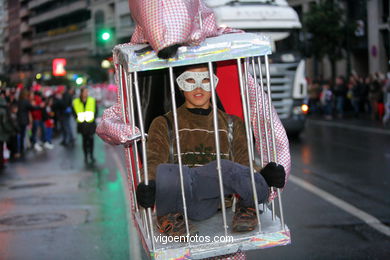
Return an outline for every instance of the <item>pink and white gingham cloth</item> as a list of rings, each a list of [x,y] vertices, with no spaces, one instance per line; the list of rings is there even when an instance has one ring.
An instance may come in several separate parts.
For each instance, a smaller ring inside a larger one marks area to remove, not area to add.
[[[220,33],[215,19],[215,15],[211,9],[204,4],[203,0],[129,0],[129,5],[131,14],[137,25],[131,39],[131,43],[149,43],[156,52],[166,47],[176,44],[191,45],[198,44],[208,37],[216,36]]]

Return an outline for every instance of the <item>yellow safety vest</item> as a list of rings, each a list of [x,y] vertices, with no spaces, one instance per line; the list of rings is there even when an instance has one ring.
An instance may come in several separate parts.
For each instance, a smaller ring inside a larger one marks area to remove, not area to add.
[[[73,108],[75,112],[77,115],[77,122],[79,123],[86,122],[90,123],[94,121],[95,114],[96,102],[94,98],[90,97],[88,97],[84,108],[84,105],[80,98],[77,98],[73,100]]]

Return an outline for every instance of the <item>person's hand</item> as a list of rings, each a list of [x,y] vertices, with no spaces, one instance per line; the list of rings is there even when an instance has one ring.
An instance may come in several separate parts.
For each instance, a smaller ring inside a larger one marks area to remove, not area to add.
[[[285,178],[286,174],[283,166],[279,164],[278,165],[274,162],[269,162],[259,173],[263,176],[269,187],[283,188],[285,184]]]
[[[155,202],[156,185],[154,180],[150,180],[148,186],[147,184],[146,186],[144,182],[139,183],[137,187],[136,192],[137,200],[139,205],[145,208],[149,208],[153,206]]]

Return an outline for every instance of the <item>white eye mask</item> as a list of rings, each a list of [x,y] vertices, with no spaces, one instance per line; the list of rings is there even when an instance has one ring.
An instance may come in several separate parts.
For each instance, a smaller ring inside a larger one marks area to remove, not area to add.
[[[195,72],[187,71],[183,73],[176,79],[176,80],[181,90],[186,91],[186,92],[194,90],[197,88],[201,88],[206,91],[211,91],[210,83],[202,83],[204,79],[209,79],[209,72]],[[214,87],[216,87],[218,83],[218,79],[215,74],[213,74],[214,82]],[[187,80],[191,80],[190,79],[196,82],[195,83],[191,83],[187,82]]]

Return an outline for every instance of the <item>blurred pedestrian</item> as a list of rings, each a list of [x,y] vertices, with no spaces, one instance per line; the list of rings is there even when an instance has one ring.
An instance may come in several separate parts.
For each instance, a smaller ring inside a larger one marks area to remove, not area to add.
[[[9,117],[7,104],[4,93],[5,92],[1,91],[0,96],[0,170],[1,170],[5,168],[4,159],[4,145],[7,140],[12,132],[12,127],[9,121]]]
[[[382,121],[385,126],[389,123],[390,123],[390,72],[388,72],[387,75],[387,79],[384,85],[383,89],[384,103],[385,113],[382,119]]]
[[[45,140],[44,147],[47,149],[53,149],[54,147],[52,143],[52,139],[54,126],[54,121],[53,102],[53,98],[50,97],[44,100],[44,107],[42,111],[42,119],[44,124],[45,130]]]
[[[10,159],[16,159],[20,158],[21,154],[19,148],[20,150],[20,142],[21,138],[20,133],[20,128],[17,115],[18,115],[18,107],[17,103],[12,103],[10,104],[9,105],[9,122],[12,127],[12,131],[9,137],[7,142],[7,146],[10,152]]]
[[[362,99],[363,91],[362,83],[361,85],[356,79],[352,78],[350,78],[349,86],[351,103],[354,111],[354,116],[358,118],[361,110]]]
[[[80,89],[80,97],[73,100],[73,109],[76,117],[77,123],[77,130],[82,136],[82,142],[83,146],[84,158],[85,163],[94,163],[95,159],[93,155],[94,141],[94,137],[96,128],[96,124],[95,120],[97,116],[98,111],[96,102],[95,98],[88,96],[88,89],[84,87]]]
[[[329,120],[332,119],[332,108],[333,94],[328,83],[325,83],[322,87],[322,91],[321,93],[320,100],[323,110],[325,117],[325,119]]]
[[[62,114],[60,120],[61,120],[62,130],[63,137],[61,143],[63,145],[73,145],[74,141],[74,138],[72,130],[72,122],[71,124],[72,116],[72,104],[74,93],[74,89],[71,87],[67,87],[65,92],[62,97]]]
[[[42,111],[44,104],[43,102],[41,93],[39,91],[35,91],[32,96],[31,101],[34,106],[37,106],[42,108],[40,109],[33,110],[31,111],[32,121],[33,119],[32,126],[32,131],[31,140],[32,146],[37,152],[41,152],[43,149],[41,145],[45,143],[45,131],[44,124],[42,118]],[[38,139],[40,139],[41,143],[40,143]]]
[[[25,144],[24,146],[27,129],[27,128],[31,122],[30,121],[30,111],[37,110],[41,109],[37,106],[33,106],[30,101],[30,93],[28,90],[24,89],[20,92],[18,103],[17,117],[18,119],[20,131],[20,142],[18,142],[19,147],[18,148],[19,153],[23,156],[25,149]]]
[[[380,82],[379,84],[379,79],[376,78],[367,84],[368,86],[369,91],[368,94],[368,98],[370,103],[371,113],[371,119],[374,120],[378,119],[378,104],[380,100],[382,93],[382,88]]]
[[[340,76],[336,78],[336,82],[333,93],[334,93],[336,105],[336,109],[337,115],[339,118],[343,118],[344,114],[345,105],[345,101],[347,93],[347,86],[345,85],[345,81],[343,77]]]
[[[309,101],[310,113],[314,114],[319,113],[319,99],[321,91],[319,83],[317,81],[313,81],[310,85],[309,83],[308,91]]]

